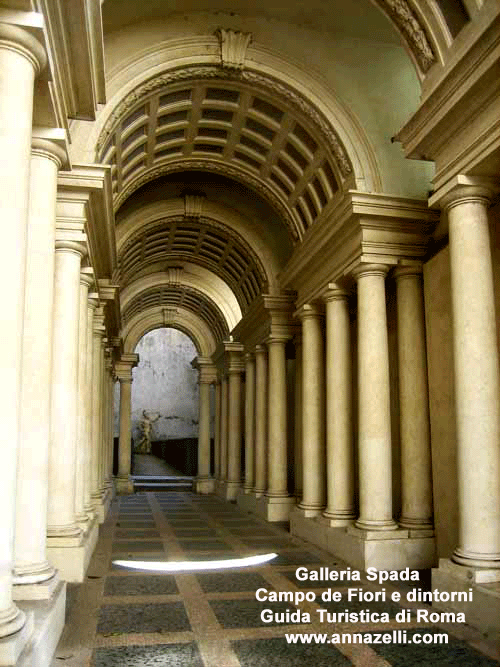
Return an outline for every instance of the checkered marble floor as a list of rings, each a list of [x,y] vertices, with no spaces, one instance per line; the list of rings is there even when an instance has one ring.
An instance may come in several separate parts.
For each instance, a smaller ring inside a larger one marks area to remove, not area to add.
[[[414,623],[353,626],[321,625],[314,609],[320,606],[336,611],[335,603],[303,603],[300,608],[311,613],[311,624],[282,624],[261,622],[261,609],[270,608],[276,611],[295,610],[290,603],[259,602],[254,598],[257,588],[284,591],[330,588],[342,589],[338,582],[301,582],[294,577],[297,566],[346,569],[346,565],[319,549],[291,536],[284,530],[239,511],[236,506],[213,497],[174,492],[138,494],[119,498],[105,523],[84,584],[72,589],[67,624],[57,650],[53,665],[72,667],[303,667],[342,667],[350,665],[368,667],[455,667],[459,666],[500,667],[500,649],[467,625],[418,626]],[[414,632],[448,632],[448,645],[287,644],[284,633],[380,632],[406,628],[409,637]],[[280,557],[266,565],[244,569],[171,575],[126,570],[111,563],[116,559],[143,560],[206,560],[242,557],[276,550]],[[368,608],[373,611],[397,611],[396,603],[341,604],[342,609]],[[364,583],[362,588],[376,590],[374,584]]]

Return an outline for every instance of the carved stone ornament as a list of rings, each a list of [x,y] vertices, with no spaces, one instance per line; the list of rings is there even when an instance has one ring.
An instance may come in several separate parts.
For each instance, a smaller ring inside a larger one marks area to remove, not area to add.
[[[221,65],[225,68],[239,70],[243,69],[247,49],[252,37],[250,33],[247,33],[219,28],[215,33],[219,40],[221,51]]]
[[[132,108],[150,94],[157,92],[171,84],[189,80],[218,79],[229,81],[246,82],[271,95],[279,94],[291,107],[296,109],[313,123],[331,150],[340,172],[345,179],[352,173],[352,166],[344,147],[334,129],[325,117],[306,99],[299,92],[274,78],[249,70],[226,69],[209,65],[186,67],[172,70],[152,79],[133,91],[119,103],[106,122],[97,142],[97,151],[100,152],[102,148],[107,142],[112,132],[119,123]]]
[[[436,58],[424,29],[414,14],[406,0],[377,0],[386,14],[387,12],[403,34],[422,71],[426,73],[435,62]]]
[[[185,217],[198,219],[202,216],[203,203],[206,197],[202,195],[186,194],[184,198],[185,202]]]

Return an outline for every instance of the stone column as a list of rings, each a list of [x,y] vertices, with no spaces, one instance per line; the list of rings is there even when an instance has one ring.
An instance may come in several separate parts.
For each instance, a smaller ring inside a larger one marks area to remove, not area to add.
[[[225,353],[228,355],[228,395],[227,446],[227,464],[226,498],[229,500],[235,500],[241,484],[241,458],[242,436],[242,398],[241,375],[244,369],[241,357],[242,346],[238,344],[233,344],[235,349]]]
[[[101,523],[104,519],[104,509],[102,503],[102,496],[100,488],[100,464],[102,437],[102,422],[101,413],[102,407],[101,403],[102,397],[102,340],[105,334],[104,321],[104,317],[102,313],[102,307],[98,307],[94,315],[93,344],[93,363],[92,376],[93,380],[92,403],[92,453],[91,476],[91,495],[93,506]]]
[[[452,557],[455,562],[471,567],[500,568],[500,438],[499,371],[492,261],[487,210],[492,192],[485,188],[471,185],[459,187],[449,195],[446,206],[448,216],[451,272],[456,416],[457,424],[457,450],[459,501],[459,543]]]
[[[198,449],[198,469],[195,487],[197,492],[203,494],[213,493],[214,489],[214,481],[211,475],[210,464],[211,459],[210,434],[210,387],[216,378],[216,371],[210,361],[199,358],[195,363],[199,370],[199,426]]]
[[[300,335],[297,335],[294,340],[295,346],[296,361],[295,366],[295,405],[294,446],[294,494],[296,498],[300,500],[302,496],[303,473],[302,462],[302,440],[303,436],[302,431],[302,414],[303,410],[302,403],[303,388],[302,379],[303,364],[302,357],[302,340]]]
[[[265,494],[267,486],[267,396],[268,383],[267,362],[267,351],[265,345],[257,345],[255,349],[256,369],[256,388],[255,411],[255,491],[256,497],[260,497]]]
[[[354,274],[358,283],[358,384],[359,430],[358,444],[359,452],[359,480],[360,514],[355,526],[361,529],[373,531],[394,530],[397,526],[392,517],[392,484],[391,429],[388,340],[385,287],[385,279],[388,269],[386,265],[369,264],[358,267]]]
[[[94,420],[93,407],[93,394],[95,390],[94,381],[94,346],[93,342],[94,334],[94,317],[98,304],[98,296],[95,292],[88,295],[87,304],[87,323],[86,368],[86,374],[87,382],[85,403],[87,407],[86,415],[88,438],[88,461],[85,469],[84,490],[84,502],[85,510],[91,520],[95,515],[95,509],[92,496],[94,475],[93,472],[95,464],[94,457],[95,449],[93,427]]]
[[[228,421],[228,380],[226,375],[223,375],[221,382],[221,410],[220,433],[220,475],[219,479],[220,483],[224,484],[227,478],[227,455],[228,449],[227,445]]]
[[[20,443],[18,451],[14,583],[23,584],[14,595],[26,599],[27,595],[35,597],[49,597],[51,586],[39,585],[54,578],[55,570],[46,559],[46,542],[49,442],[50,438],[50,388],[52,347],[52,318],[54,277],[57,174],[65,159],[64,151],[56,144],[35,138],[32,143],[30,178],[30,199],[28,223],[22,369]],[[35,591],[25,583],[37,584]]]
[[[215,412],[214,447],[214,474],[215,480],[219,480],[220,476],[220,466],[221,444],[221,381],[218,376],[215,386]]]
[[[113,485],[112,462],[112,442],[110,418],[112,399],[112,395],[110,383],[112,380],[113,367],[112,354],[112,347],[107,347],[105,351],[104,368],[104,458],[104,483],[107,488],[112,490]]]
[[[82,268],[80,275],[79,316],[79,344],[78,367],[78,432],[76,462],[75,503],[75,513],[76,519],[82,529],[86,530],[89,519],[89,515],[85,507],[85,479],[90,461],[90,443],[87,414],[89,407],[87,401],[87,344],[88,296],[89,288],[94,282],[93,272],[92,268]]]
[[[255,482],[255,396],[256,392],[255,379],[255,358],[254,354],[247,353],[245,356],[245,475],[244,490],[247,495],[253,491]]]
[[[0,200],[2,243],[5,250],[1,264],[0,276],[5,287],[2,301],[1,320],[2,341],[4,350],[0,367],[2,382],[8,390],[4,392],[1,411],[2,437],[5,444],[2,450],[2,481],[0,487],[0,502],[2,509],[2,520],[0,526],[0,638],[11,636],[24,626],[25,616],[12,601],[12,572],[14,552],[17,453],[19,440],[21,375],[26,253],[26,237],[28,213],[30,150],[32,126],[33,90],[35,77],[45,65],[45,54],[39,42],[27,32],[15,26],[0,23],[0,137]],[[15,663],[20,647],[14,638],[5,649]]]
[[[427,369],[422,271],[422,265],[400,266],[395,272],[397,286],[397,307],[400,416],[401,440],[401,483],[402,505],[400,526],[414,530],[432,530],[433,526],[432,520],[433,512],[430,429]]]
[[[322,313],[318,306],[306,304],[296,313],[302,322],[302,361],[303,389],[302,396],[303,478],[303,494],[299,507],[305,516],[317,516],[325,505],[326,487],[324,425],[325,427],[324,394],[324,361],[322,327]]]
[[[103,336],[101,343],[100,387],[100,442],[99,471],[99,487],[103,503],[106,505],[108,489],[105,478],[107,449],[106,436],[106,384],[105,380],[106,372],[106,353],[108,342],[106,335]]]
[[[122,494],[126,494],[133,493],[133,483],[130,476],[131,472],[131,391],[133,378],[132,369],[138,362],[138,354],[122,355],[121,360],[115,363],[115,372],[120,384],[119,430],[118,476],[116,479],[116,485],[117,493]]]
[[[267,341],[268,355],[268,481],[266,496],[271,497],[288,497],[287,484],[287,398],[286,375],[286,356],[285,352],[286,338],[272,337]]]
[[[348,525],[356,518],[354,504],[354,461],[352,411],[352,381],[350,327],[348,304],[348,294],[332,283],[324,296],[325,303],[326,329],[326,413],[327,483],[327,507],[323,515],[331,526],[341,526]]]
[[[69,230],[57,230],[56,238],[53,323],[51,421],[51,445],[49,458],[48,539],[52,546],[61,546],[58,539],[73,538],[78,542],[81,537],[81,531],[76,521],[75,506],[78,424],[78,371],[80,272],[81,259],[87,251],[83,233],[77,234],[79,241],[72,238],[75,234]]]

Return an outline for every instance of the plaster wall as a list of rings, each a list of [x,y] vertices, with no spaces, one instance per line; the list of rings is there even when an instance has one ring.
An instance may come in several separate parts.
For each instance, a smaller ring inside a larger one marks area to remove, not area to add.
[[[197,355],[196,349],[190,338],[178,330],[170,328],[160,328],[150,332],[141,339],[136,347],[135,352],[139,354],[140,362],[133,372],[132,397],[132,436],[135,443],[140,437],[140,425],[143,410],[153,413],[159,413],[160,417],[153,425],[152,440],[162,440],[186,438],[194,438],[198,436],[198,403],[199,399],[198,380],[198,371],[191,366],[191,362]]]
[[[424,285],[426,320],[432,456],[434,507],[434,518],[436,531],[438,554],[440,558],[450,557],[458,542],[458,506],[457,502],[458,484],[456,442],[455,404],[453,358],[450,258],[449,248],[445,247],[424,266]],[[491,227],[497,320],[497,332],[499,323],[500,303],[500,229],[498,224],[499,218],[498,214],[493,217]]]

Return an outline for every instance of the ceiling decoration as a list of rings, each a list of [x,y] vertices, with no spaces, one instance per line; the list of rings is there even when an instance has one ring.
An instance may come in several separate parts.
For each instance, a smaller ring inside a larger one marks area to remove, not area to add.
[[[168,269],[170,265],[189,261],[207,268],[224,280],[231,287],[243,311],[268,286],[264,269],[259,260],[249,246],[237,236],[230,234],[228,230],[203,217],[187,219],[178,217],[163,220],[139,229],[133,234],[120,251],[118,263],[121,285],[125,286],[138,277],[141,272]]]
[[[263,184],[293,217],[295,239],[300,238],[320,215],[339,188],[339,183],[352,172],[352,166],[336,134],[324,118],[305,100],[282,84],[246,69],[240,72],[207,66],[180,70],[166,74],[144,85],[123,101],[106,125],[98,143],[99,160],[112,166],[113,190],[115,201],[120,203],[144,182],[143,176],[149,173],[149,180],[173,169],[177,163],[209,161],[223,171],[244,172],[250,178]]]
[[[151,308],[158,307],[164,308],[164,324],[168,325],[175,321],[177,309],[182,308],[192,312],[206,322],[218,343],[229,335],[229,329],[222,313],[212,300],[200,291],[190,287],[178,285],[164,285],[148,289],[132,299],[127,305],[122,314],[124,324],[128,323],[137,315]]]

